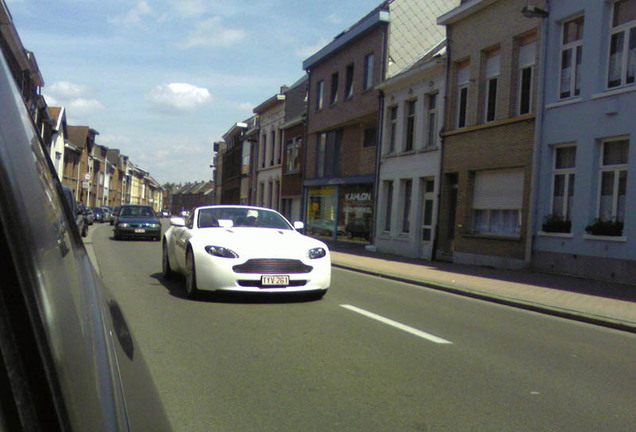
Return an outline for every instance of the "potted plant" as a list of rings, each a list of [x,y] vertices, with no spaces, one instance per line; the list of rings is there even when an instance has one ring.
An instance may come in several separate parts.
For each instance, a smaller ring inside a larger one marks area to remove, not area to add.
[[[593,223],[589,225],[585,228],[586,232],[592,235],[601,236],[621,236],[623,231],[623,222],[615,220],[604,220],[599,218],[595,218]]]
[[[545,218],[542,228],[543,232],[554,233],[571,233],[571,221],[563,216],[559,214],[548,214]]]

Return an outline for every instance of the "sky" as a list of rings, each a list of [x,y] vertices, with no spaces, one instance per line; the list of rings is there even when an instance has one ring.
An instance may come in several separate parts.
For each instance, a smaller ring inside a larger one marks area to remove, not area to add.
[[[234,124],[251,117],[253,108],[278,92],[282,85],[291,85],[303,76],[302,62],[381,3],[377,0],[26,0],[5,0],[24,47],[34,53],[45,83],[41,91],[49,105],[66,107],[68,125],[89,126],[98,132],[96,143],[122,151],[136,165],[148,171],[161,184],[211,180],[212,145]]]

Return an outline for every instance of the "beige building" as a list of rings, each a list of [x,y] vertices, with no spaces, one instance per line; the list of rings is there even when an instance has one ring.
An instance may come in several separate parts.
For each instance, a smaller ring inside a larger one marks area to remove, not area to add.
[[[528,229],[535,121],[540,32],[541,20],[525,18],[520,12],[527,4],[527,0],[469,0],[439,18],[438,22],[446,26],[449,56],[447,78],[447,100],[443,144],[441,205],[437,257],[459,263],[487,265],[508,268],[519,268],[529,265],[531,240]]]

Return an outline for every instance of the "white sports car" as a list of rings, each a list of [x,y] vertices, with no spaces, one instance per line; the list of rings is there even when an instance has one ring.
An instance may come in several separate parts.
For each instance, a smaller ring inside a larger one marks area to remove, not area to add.
[[[314,293],[320,298],[325,294],[330,285],[331,275],[331,262],[329,249],[324,243],[302,234],[298,230],[303,228],[303,222],[295,222],[293,226],[280,214],[273,210],[259,207],[218,205],[197,208],[186,218],[171,218],[171,227],[164,233],[162,267],[164,277],[169,278],[175,273],[184,274],[187,297],[194,298],[202,290],[208,291]]]

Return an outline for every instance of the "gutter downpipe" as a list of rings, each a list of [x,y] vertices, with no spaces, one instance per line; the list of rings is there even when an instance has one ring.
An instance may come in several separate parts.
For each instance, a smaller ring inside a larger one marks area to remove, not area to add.
[[[384,103],[385,97],[383,90],[378,90],[378,118],[376,140],[376,155],[374,187],[374,201],[373,222],[371,230],[371,238],[373,242],[365,248],[373,251],[377,250],[377,245],[375,244],[377,228],[379,208],[380,164],[381,166],[381,153],[383,138],[384,110]],[[382,45],[383,49],[382,58],[381,83],[386,80],[388,57],[388,34],[390,23],[390,18],[382,35],[383,41]]]
[[[532,262],[532,254],[534,239],[534,225],[537,218],[537,196],[539,177],[539,163],[542,153],[544,105],[546,88],[544,83],[547,72],[547,66],[546,57],[550,23],[548,19],[544,19],[542,23],[542,35],[540,59],[542,72],[539,77],[539,88],[537,104],[536,106],[537,114],[535,118],[535,133],[534,146],[532,160],[532,169],[529,202],[528,221],[526,233],[526,240],[525,261],[527,266],[531,268]],[[550,11],[550,1],[546,0],[547,11]]]

